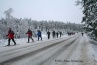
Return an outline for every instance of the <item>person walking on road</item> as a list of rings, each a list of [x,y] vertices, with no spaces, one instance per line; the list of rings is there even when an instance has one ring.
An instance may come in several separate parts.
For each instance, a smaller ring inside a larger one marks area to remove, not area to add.
[[[60,36],[61,38],[62,33],[63,32],[59,31]]]
[[[32,37],[32,32],[29,28],[26,34],[28,34],[28,42],[27,42],[28,44],[31,38],[33,43],[34,41],[34,39]]]
[[[14,32],[13,29],[12,31],[10,27],[8,33],[6,36],[8,36],[8,45],[6,46],[10,46],[10,42],[11,40],[15,43],[13,44],[16,45],[16,43],[14,39]]]
[[[42,41],[42,34],[40,30],[39,29],[37,34],[38,36],[38,42],[40,37]]]
[[[81,32],[82,36],[84,35],[83,31],[82,34]]]
[[[50,32],[49,31],[47,32],[48,38],[49,40],[50,38]]]
[[[53,29],[52,35],[54,39],[55,37],[55,31]]]
[[[59,34],[58,32],[57,32],[56,31],[57,39]]]

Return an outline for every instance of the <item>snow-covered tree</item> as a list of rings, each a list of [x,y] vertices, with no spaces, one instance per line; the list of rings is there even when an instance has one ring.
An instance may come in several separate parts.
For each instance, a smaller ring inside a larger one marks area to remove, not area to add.
[[[97,38],[97,28],[96,30],[97,26],[97,0],[83,0],[79,1],[79,0],[77,1],[77,5],[80,4],[81,4],[83,8],[83,12],[84,16],[82,20],[82,21],[84,24],[84,29],[87,31],[91,32],[92,30],[92,34],[94,34]]]
[[[18,37],[22,38],[27,37],[25,33],[26,33],[29,28],[33,31],[35,31],[36,32],[39,28],[39,30],[47,32],[48,30],[52,31],[53,30],[57,31],[61,30],[65,31],[64,30],[68,29],[76,31],[81,31],[82,28],[80,27],[83,25],[71,23],[66,23],[58,21],[52,21],[54,20],[50,21],[43,20],[41,21],[33,20],[30,18],[31,19],[27,18],[23,18],[25,19],[21,18],[19,19],[12,16],[11,14],[13,11],[13,9],[11,8],[9,9],[4,12],[6,16],[6,18],[1,18],[0,21],[0,38],[6,38],[6,37],[8,30],[9,27],[12,28],[12,29],[15,33],[15,37],[18,38]]]
[[[11,9],[10,7],[9,9],[4,12],[4,14],[6,15],[6,19],[7,17],[8,19],[12,17],[11,14],[13,11],[12,7]]]

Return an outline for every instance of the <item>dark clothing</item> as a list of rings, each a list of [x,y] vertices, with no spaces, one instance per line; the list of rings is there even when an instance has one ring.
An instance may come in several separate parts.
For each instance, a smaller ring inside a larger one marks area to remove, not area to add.
[[[8,38],[8,45],[9,47],[10,43],[11,38],[14,43],[15,46],[16,44],[16,43],[14,39],[14,32],[10,29],[8,32],[8,36],[7,34]]]
[[[61,38],[62,33],[63,32],[59,32]]]
[[[8,47],[10,45],[10,41],[12,40],[14,43],[15,46],[16,44],[16,43],[13,37],[12,39],[9,38],[8,41]]]
[[[39,29],[37,34],[38,36],[38,42],[40,37],[42,41],[42,37],[41,32]]]
[[[52,32],[53,38],[55,38],[55,31]]]
[[[32,31],[30,30],[28,30],[26,34],[28,34],[28,37],[32,36]]]
[[[39,36],[37,37],[41,37],[41,31],[38,31],[37,35]]]
[[[39,42],[39,38],[41,38],[42,41],[42,37],[40,37],[38,35],[38,40]]]
[[[28,36],[28,44],[31,38],[33,43],[34,41],[34,40],[31,35],[29,38]]]
[[[32,37],[32,31],[30,30],[28,30],[26,34],[28,34],[28,44],[30,40],[31,37],[33,43],[34,41],[34,39]]]
[[[49,40],[50,38],[50,32],[49,31],[47,32],[48,38]]]
[[[84,34],[85,33],[82,33],[82,37]]]
[[[58,39],[58,32],[56,34]]]

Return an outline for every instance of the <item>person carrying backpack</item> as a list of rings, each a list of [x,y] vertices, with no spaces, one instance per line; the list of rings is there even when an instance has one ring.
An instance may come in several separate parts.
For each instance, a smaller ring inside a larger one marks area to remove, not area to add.
[[[10,42],[11,40],[15,43],[13,44],[16,45],[16,43],[14,39],[14,32],[13,29],[12,31],[10,27],[8,33],[6,36],[8,36],[8,45],[6,46],[10,46]]]
[[[33,43],[34,41],[34,39],[32,37],[32,32],[29,28],[26,34],[28,34],[28,42],[27,42],[28,44],[31,38]]]
[[[40,37],[42,41],[42,35],[40,30],[38,30],[37,37],[38,35],[38,42]]]

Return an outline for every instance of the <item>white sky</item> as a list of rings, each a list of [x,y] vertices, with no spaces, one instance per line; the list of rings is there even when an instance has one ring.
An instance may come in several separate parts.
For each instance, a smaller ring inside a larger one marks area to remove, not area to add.
[[[80,6],[75,6],[75,1],[77,0],[0,0],[0,18],[5,17],[4,11],[8,10],[9,8],[13,8],[14,12],[12,14],[14,17],[19,18],[31,18],[33,20],[39,20],[37,21],[42,20],[48,20],[61,21],[65,22],[69,21],[73,23],[80,23],[82,19],[83,16],[82,11],[80,8],[82,7]]]

